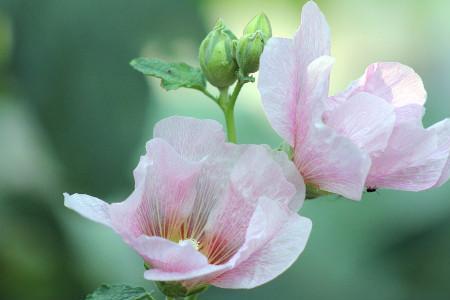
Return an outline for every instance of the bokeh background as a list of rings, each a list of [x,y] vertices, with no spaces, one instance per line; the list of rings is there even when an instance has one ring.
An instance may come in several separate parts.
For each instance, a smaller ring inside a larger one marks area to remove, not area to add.
[[[222,120],[221,113],[209,99],[192,90],[162,91],[158,80],[147,79],[129,67],[128,62],[136,56],[157,57],[174,61],[186,61],[197,66],[197,47],[217,18],[222,17],[235,33],[239,34],[250,18],[262,11],[270,17],[275,36],[291,36],[298,26],[300,9],[305,0],[188,1],[174,0],[0,0],[0,299],[19,300],[81,299],[101,283],[127,283],[153,289],[153,285],[142,279],[143,267],[140,258],[108,229],[84,219],[63,207],[63,191],[87,193],[111,202],[123,200],[133,189],[132,172],[157,120],[175,114]],[[212,288],[202,298],[211,299],[450,299],[450,183],[441,188],[419,193],[383,191],[366,195],[360,203],[331,196],[306,203],[302,212],[314,221],[313,231],[307,248],[295,265],[271,283],[250,291],[231,291]],[[429,94],[425,122],[427,126],[450,115],[450,0],[395,0],[348,0],[332,1],[318,0],[333,30],[333,55],[337,60],[332,76],[332,91],[341,90],[352,80],[360,76],[367,64],[377,61],[398,61],[410,65],[422,76]],[[269,126],[262,110],[255,85],[245,85],[237,106],[239,142],[279,144],[280,140]]]

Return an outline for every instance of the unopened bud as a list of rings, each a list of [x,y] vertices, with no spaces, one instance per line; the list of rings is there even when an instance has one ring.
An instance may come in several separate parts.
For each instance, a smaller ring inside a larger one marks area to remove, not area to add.
[[[237,39],[230,30],[226,28],[222,21],[219,19],[214,28],[207,36],[200,45],[199,56],[200,65],[205,76],[211,84],[219,88],[227,87],[233,84],[237,78],[237,65],[233,53],[233,40]]]
[[[264,37],[262,32],[258,30],[257,32],[243,36],[237,43],[236,50],[236,58],[240,71],[244,75],[256,72],[259,67],[259,60],[264,48]]]
[[[264,42],[267,42],[268,39],[271,38],[272,34],[272,30],[270,22],[267,16],[263,13],[261,13],[253,18],[246,26],[244,29],[244,35],[255,33],[255,32],[260,31],[262,32],[264,38]]]

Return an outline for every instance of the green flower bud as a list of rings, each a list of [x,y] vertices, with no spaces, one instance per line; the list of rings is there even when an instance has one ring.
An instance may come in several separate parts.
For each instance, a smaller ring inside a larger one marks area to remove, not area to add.
[[[237,43],[236,50],[236,58],[241,74],[245,75],[256,72],[259,67],[259,60],[264,48],[264,37],[262,32],[258,30],[257,32],[243,36]]]
[[[237,78],[237,65],[233,53],[233,40],[237,39],[230,30],[226,28],[221,19],[219,19],[214,28],[201,43],[199,51],[199,59],[201,68],[208,81],[213,85],[219,88],[227,87],[233,84]]]
[[[261,31],[264,37],[264,42],[267,42],[268,39],[271,38],[272,34],[272,30],[270,22],[267,16],[263,13],[261,13],[253,18],[246,26],[244,29],[244,35],[250,34],[254,33],[258,31]]]

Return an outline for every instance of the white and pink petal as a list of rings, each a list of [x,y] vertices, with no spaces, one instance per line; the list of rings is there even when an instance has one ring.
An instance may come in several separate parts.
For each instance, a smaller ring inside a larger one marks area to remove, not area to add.
[[[445,164],[440,177],[434,186],[438,187],[442,185],[447,182],[450,176],[450,119],[445,119],[441,121],[428,128],[427,130],[433,132],[437,135],[438,143],[438,147],[437,151],[443,156],[448,158]]]
[[[312,1],[308,1],[302,8],[301,17],[301,24],[294,37],[294,41],[295,53],[297,58],[296,62],[298,70],[298,78],[301,89],[306,83],[306,79],[304,76],[310,63],[321,56],[326,56],[330,55],[331,42],[330,31],[329,27],[324,15],[320,10],[316,3]]]
[[[173,147],[177,153],[186,159],[197,161],[204,159],[209,155],[222,147],[225,142],[225,135],[221,124],[214,120],[201,120],[188,117],[173,116],[164,119],[155,124],[154,131],[154,138],[159,138],[163,139]]]
[[[69,195],[68,193],[64,193],[64,205],[69,208],[75,211],[84,217],[95,222],[111,227],[110,206],[108,203],[95,197],[83,194],[75,194]]]
[[[412,104],[423,106],[426,100],[427,94],[420,76],[411,68],[405,65],[395,62],[380,62],[369,65],[365,71],[364,75],[349,86],[346,91],[336,96],[339,99],[347,99],[353,95],[360,92],[366,92],[377,96],[391,103],[396,107],[400,107]]]
[[[284,151],[270,151],[274,160],[279,164],[284,174],[284,176],[290,183],[294,185],[296,192],[294,196],[291,199],[289,203],[289,208],[294,211],[298,211],[303,205],[305,197],[306,189],[304,181],[296,167]]]
[[[260,61],[258,87],[262,100],[263,108],[272,127],[279,135],[291,145],[293,146],[296,127],[296,110],[300,86],[298,80],[295,51],[292,40],[283,38],[271,38],[265,46]]]
[[[388,142],[395,124],[396,117],[393,106],[382,99],[371,94],[365,93],[358,93],[349,98],[346,102],[341,105],[328,114],[325,123],[329,126],[336,130],[337,133],[348,138],[361,149],[370,154],[375,152],[384,150]]]
[[[400,123],[395,127],[387,148],[378,156],[373,158],[372,165],[367,181],[367,187],[386,188],[411,191],[421,191],[433,187],[441,176],[448,158],[448,152],[441,151],[439,147],[439,142],[437,134],[430,130],[426,130],[414,123]]]
[[[230,267],[223,265],[215,265],[209,264],[206,256],[205,256],[188,243],[178,244],[168,240],[158,237],[142,236],[133,241],[131,245],[144,259],[150,266],[150,269],[144,272],[144,278],[148,280],[157,281],[181,281],[185,287],[199,283],[207,283]]]
[[[187,160],[180,156],[170,144],[159,138],[154,138],[147,143],[147,153],[141,160],[138,168],[142,168],[139,172],[139,185],[137,181],[135,190],[125,202],[111,204],[111,217],[114,228],[128,241],[133,237],[143,234],[167,237],[172,233],[165,229],[169,223],[172,228],[185,219],[191,212],[196,196],[196,183],[201,171],[201,163]]]
[[[326,191],[338,194],[353,200],[357,200],[361,199],[365,181],[371,164],[370,157],[349,139],[336,133],[335,130],[321,123],[315,123],[306,139],[296,147],[294,161],[301,173],[306,183],[312,184],[318,188]]]
[[[232,266],[230,270],[225,272],[211,282],[213,285],[224,288],[252,288],[263,284],[275,278],[287,269],[298,257],[304,249],[311,229],[311,221],[304,217],[298,215],[282,204],[267,198],[261,198],[254,212],[247,230],[245,242],[239,250],[230,260],[227,265]]]

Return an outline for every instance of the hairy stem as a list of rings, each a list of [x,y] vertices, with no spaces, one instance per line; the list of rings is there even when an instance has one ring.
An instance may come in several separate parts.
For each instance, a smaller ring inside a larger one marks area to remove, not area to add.
[[[220,93],[219,98],[219,103],[218,103],[224,114],[226,125],[228,141],[233,143],[237,143],[234,115],[234,105],[232,101],[232,99],[228,93],[228,88],[221,88],[223,89],[219,89]]]
[[[235,122],[234,113],[234,109],[237,98],[245,82],[239,80],[236,85],[231,95],[228,94],[228,88],[220,89],[219,104],[224,114],[226,124],[228,141],[233,143],[237,143],[237,138]]]
[[[237,143],[237,139],[236,132],[234,114],[234,110],[233,108],[225,110],[224,113],[225,117],[227,132],[227,134],[229,142],[236,143]]]
[[[239,80],[236,85],[230,98],[230,103],[233,109],[237,98],[242,88],[245,83],[246,82],[242,82],[244,81]]]

